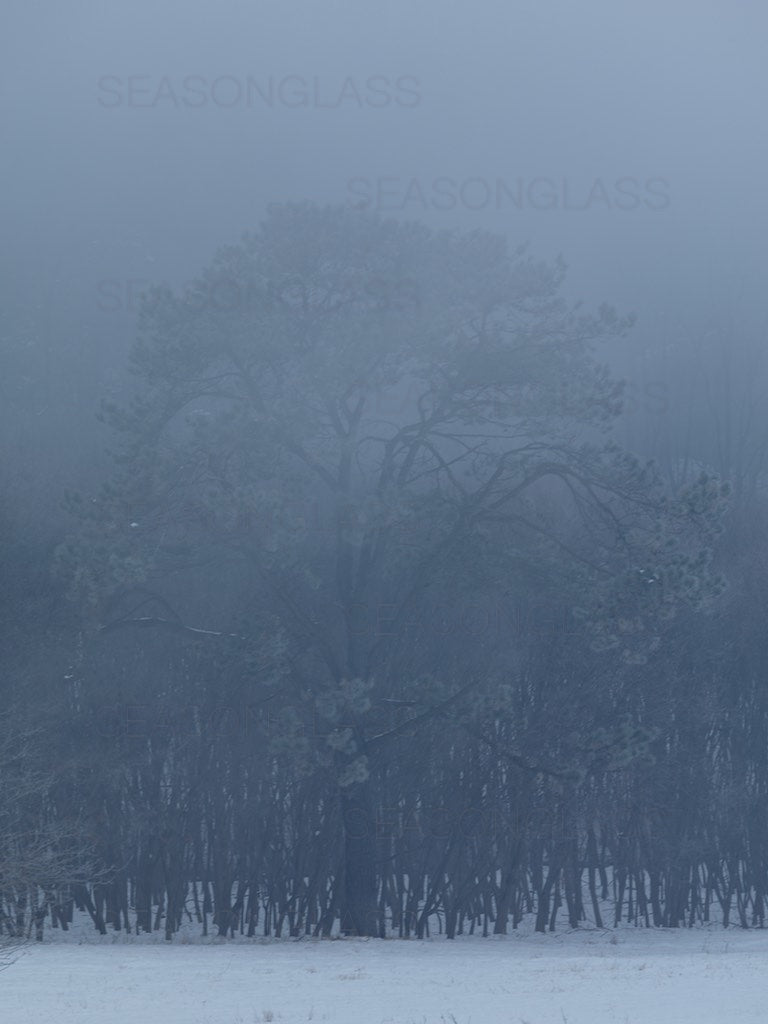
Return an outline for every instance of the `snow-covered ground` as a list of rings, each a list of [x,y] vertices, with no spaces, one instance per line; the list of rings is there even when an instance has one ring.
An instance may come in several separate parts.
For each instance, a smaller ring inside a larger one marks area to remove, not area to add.
[[[2,1016],[10,1024],[49,1024],[53,1019],[83,1024],[285,1024],[326,1021],[335,1024],[683,1024],[733,1024],[768,1021],[768,932],[724,930],[717,928],[673,931],[634,929],[547,934],[513,934],[507,937],[416,940],[210,940],[162,942],[161,937],[63,936],[48,932],[44,944],[32,944],[0,977]]]

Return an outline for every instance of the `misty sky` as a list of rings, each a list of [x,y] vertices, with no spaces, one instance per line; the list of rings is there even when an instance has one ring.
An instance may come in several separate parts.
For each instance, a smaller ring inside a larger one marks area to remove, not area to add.
[[[0,70],[2,92],[3,270],[16,292],[43,304],[59,344],[71,345],[73,356],[121,364],[132,330],[129,296],[151,281],[181,282],[208,263],[216,247],[255,227],[270,202],[303,199],[334,203],[360,203],[438,226],[504,231],[514,243],[529,240],[537,257],[564,255],[570,266],[567,295],[638,312],[644,331],[705,317],[717,302],[760,310],[764,277],[768,167],[765,121],[765,51],[768,11],[758,0],[642,4],[523,2],[292,2],[80,2],[5,0],[1,17]]]

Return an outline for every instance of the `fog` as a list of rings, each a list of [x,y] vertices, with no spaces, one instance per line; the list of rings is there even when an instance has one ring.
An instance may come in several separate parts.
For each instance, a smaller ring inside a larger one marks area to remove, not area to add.
[[[640,315],[632,347],[686,327],[694,333],[723,307],[749,318],[760,311],[766,223],[763,51],[767,16],[759,3],[647,4],[630,10],[610,3],[483,3],[408,4],[333,3],[118,4],[11,2],[4,4],[2,54],[3,273],[7,308],[34,308],[53,355],[51,374],[62,364],[81,379],[75,408],[47,390],[37,363],[23,401],[52,408],[77,448],[93,432],[89,409],[99,401],[108,371],[123,365],[141,289],[159,280],[177,284],[199,271],[216,248],[255,228],[269,204],[295,200],[362,205],[432,225],[503,232],[515,244],[528,241],[540,259],[562,253],[570,267],[565,291],[583,302],[608,301]],[[45,437],[40,434],[28,457],[46,465]],[[75,451],[59,453],[77,463]]]
[[[768,223],[765,53],[768,13],[760,2],[440,2],[105,2],[6,0],[0,18],[2,253],[0,261],[0,493],[9,631],[7,705],[52,739],[41,768],[72,771],[68,793],[39,798],[88,823],[89,870],[66,863],[49,887],[96,924],[147,931],[159,890],[144,824],[133,834],[115,810],[135,799],[135,820],[195,834],[167,850],[183,879],[225,936],[238,915],[221,902],[267,813],[283,800],[297,829],[310,820],[325,860],[296,868],[293,848],[265,839],[255,871],[264,892],[290,870],[312,879],[302,897],[270,896],[267,935],[284,927],[372,935],[428,935],[433,913],[451,936],[465,919],[501,934],[535,912],[537,931],[555,923],[561,882],[572,926],[585,919],[570,871],[589,871],[594,921],[601,921],[594,871],[656,881],[627,909],[614,888],[616,911],[670,927],[709,915],[717,880],[689,900],[664,851],[675,850],[697,878],[716,879],[729,856],[719,839],[736,831],[753,858],[736,897],[742,925],[762,924],[768,860],[748,829],[765,808],[767,714],[760,688],[768,449],[765,282]],[[371,922],[395,878],[434,877],[435,861],[401,861],[379,876],[371,821],[388,807],[441,806],[454,789],[487,816],[472,854],[457,831],[446,891]],[[274,762],[252,761],[228,825],[230,866],[210,880],[216,795],[234,787],[217,730],[200,728],[198,710],[213,702],[214,678],[230,711],[273,699],[258,687],[278,681],[287,695],[279,738],[260,717]],[[244,351],[223,291],[198,320],[153,288],[166,284],[179,295],[221,252],[220,281],[258,287],[259,340]],[[490,640],[444,627],[472,605],[506,622],[507,600],[549,623]],[[372,702],[412,711],[430,732],[422,748],[384,755],[381,736],[403,737],[402,722],[359,727]],[[153,803],[147,785],[114,782],[126,765],[183,778],[188,795],[206,778],[214,796]],[[140,749],[126,707],[176,709],[163,770],[155,741]],[[309,694],[321,701],[332,741],[313,745],[291,732]],[[115,759],[102,798],[82,789],[83,750]],[[377,305],[382,272],[346,294],[371,254],[397,293]],[[625,389],[620,400],[581,348],[585,336]],[[425,566],[460,534],[460,541],[429,593]],[[727,924],[739,864],[723,873],[719,917]],[[308,284],[296,269],[316,244],[329,254]],[[168,882],[166,937],[172,939],[183,898]],[[405,520],[410,554],[381,555]],[[590,447],[601,430],[639,460]],[[337,336],[300,318],[332,308]],[[309,524],[309,507],[338,520],[318,538]],[[635,592],[637,580],[665,585],[657,606]],[[490,853],[487,820],[514,822]],[[507,265],[485,233],[502,236],[520,260]],[[747,793],[737,826],[727,817],[728,793]],[[190,755],[191,736],[210,754],[208,775]],[[416,337],[424,363],[414,371],[406,346]],[[487,688],[464,708],[468,678]],[[190,417],[154,442],[180,408]],[[233,248],[267,223],[253,250]],[[666,820],[683,829],[653,846]],[[140,396],[131,413],[101,408]],[[354,521],[343,520],[341,492],[355,505]],[[588,623],[577,633],[550,624],[574,619]],[[143,308],[148,344],[134,349]],[[657,816],[671,785],[677,809]],[[469,863],[488,879],[471,892]],[[518,349],[500,343],[514,321]],[[456,767],[479,743],[471,771]],[[462,722],[435,723],[449,706]],[[322,208],[337,218],[323,236]],[[513,297],[500,313],[495,288]]]

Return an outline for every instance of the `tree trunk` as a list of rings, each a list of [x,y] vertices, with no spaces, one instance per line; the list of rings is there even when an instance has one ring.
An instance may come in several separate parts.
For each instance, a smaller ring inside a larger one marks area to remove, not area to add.
[[[380,929],[375,861],[376,843],[373,805],[370,782],[355,785],[352,792],[341,791],[341,804],[344,833],[344,864],[341,906],[341,930],[343,934],[379,937]]]

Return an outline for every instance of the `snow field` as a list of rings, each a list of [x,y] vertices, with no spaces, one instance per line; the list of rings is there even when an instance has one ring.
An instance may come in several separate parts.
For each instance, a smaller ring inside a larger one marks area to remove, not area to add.
[[[3,994],[3,1018],[11,1024],[48,1024],[55,1019],[82,1024],[241,1024],[325,1022],[344,1024],[733,1024],[768,1021],[768,932],[709,929],[666,931],[628,928],[615,931],[584,931],[550,935],[524,934],[502,937],[417,940],[214,940],[169,944],[111,936],[33,944],[0,977]]]

